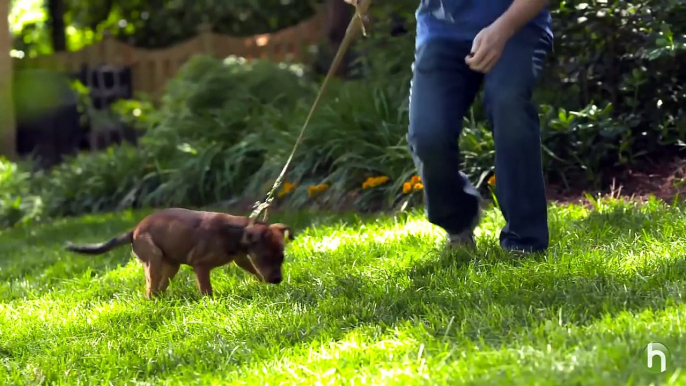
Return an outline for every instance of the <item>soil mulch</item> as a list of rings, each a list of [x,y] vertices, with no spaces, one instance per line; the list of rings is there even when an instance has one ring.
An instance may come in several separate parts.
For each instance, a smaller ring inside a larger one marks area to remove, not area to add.
[[[676,198],[682,199],[686,198],[686,159],[676,158],[650,163],[640,169],[630,170],[625,170],[620,177],[616,178],[599,191],[589,191],[582,189],[573,189],[565,190],[559,186],[551,185],[548,189],[548,200],[563,204],[571,203],[580,204],[591,204],[586,194],[588,192],[593,198],[604,197],[623,198],[641,202],[645,202],[652,195],[656,198],[670,203]]]

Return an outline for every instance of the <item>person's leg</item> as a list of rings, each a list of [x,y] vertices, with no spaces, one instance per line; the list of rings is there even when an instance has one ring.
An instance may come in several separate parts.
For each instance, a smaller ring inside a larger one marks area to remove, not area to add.
[[[462,120],[476,96],[482,80],[482,75],[469,69],[464,60],[471,47],[471,42],[462,43],[446,40],[430,40],[416,50],[410,91],[409,126],[407,138],[410,150],[424,186],[424,194],[427,217],[430,222],[446,230],[454,243],[466,242],[470,244],[474,242],[471,232],[478,223],[480,211],[480,200],[478,194],[459,170],[459,159],[458,138],[462,128]]]
[[[532,94],[539,77],[547,51],[541,42],[534,44],[512,40],[506,46],[499,61],[485,77],[484,107],[493,129],[496,157],[496,195],[507,225],[501,230],[500,243],[503,249],[531,252],[546,250],[549,243],[549,232],[547,220],[547,207],[541,157],[540,126],[537,107],[532,100]]]

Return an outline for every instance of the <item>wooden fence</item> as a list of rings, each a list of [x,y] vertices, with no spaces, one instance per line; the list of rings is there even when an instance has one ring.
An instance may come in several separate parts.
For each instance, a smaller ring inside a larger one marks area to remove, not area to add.
[[[257,58],[303,62],[309,61],[308,47],[312,45],[318,44],[325,35],[325,26],[328,18],[325,7],[320,7],[312,17],[294,26],[273,33],[240,38],[216,34],[210,31],[210,27],[205,25],[199,27],[199,33],[193,38],[169,48],[157,49],[142,49],[117,41],[114,37],[106,35],[101,41],[74,52],[66,52],[26,59],[14,59],[17,68],[34,68],[49,69],[71,73],[78,73],[83,65],[90,66],[106,65],[130,67],[132,75],[132,88],[135,93],[142,92],[157,100],[160,97],[168,80],[172,78],[190,57],[197,54],[206,54],[222,58],[234,55],[252,59]]]

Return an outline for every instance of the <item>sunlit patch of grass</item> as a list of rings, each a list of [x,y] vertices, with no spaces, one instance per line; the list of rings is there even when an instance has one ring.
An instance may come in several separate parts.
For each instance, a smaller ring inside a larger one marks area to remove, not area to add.
[[[550,207],[551,247],[545,255],[519,258],[499,251],[498,238],[503,222],[498,210],[488,209],[477,232],[479,250],[446,252],[442,247],[443,234],[418,212],[391,217],[366,217],[305,213],[275,216],[270,220],[291,223],[299,236],[288,248],[284,282],[279,287],[260,284],[234,266],[213,272],[215,298],[200,298],[190,269],[184,267],[161,300],[149,301],[143,297],[145,281],[142,268],[125,247],[101,256],[87,257],[70,254],[61,249],[66,241],[92,242],[106,239],[133,226],[147,211],[84,217],[0,233],[0,384],[264,384],[446,385],[463,384],[559,384],[563,385],[678,384],[686,382],[683,317],[686,264],[686,208],[652,201],[645,205],[606,200],[597,202],[595,209],[572,206]],[[667,372],[657,375],[646,372],[639,361],[638,352],[650,341],[665,343],[672,353]]]

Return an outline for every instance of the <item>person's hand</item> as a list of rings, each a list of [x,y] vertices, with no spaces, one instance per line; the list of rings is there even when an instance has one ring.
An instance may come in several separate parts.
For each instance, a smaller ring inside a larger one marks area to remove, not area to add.
[[[504,49],[505,45],[512,35],[511,30],[505,24],[501,23],[495,22],[478,33],[474,39],[470,55],[465,58],[465,62],[472,70],[484,73],[490,72],[500,58]]]

